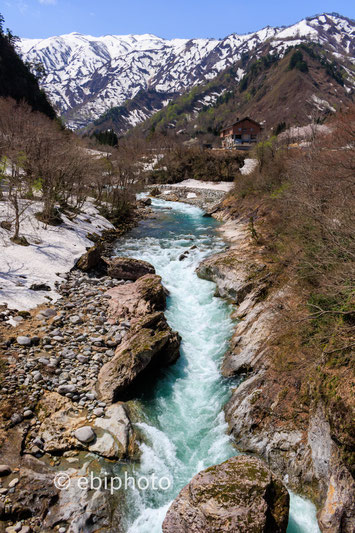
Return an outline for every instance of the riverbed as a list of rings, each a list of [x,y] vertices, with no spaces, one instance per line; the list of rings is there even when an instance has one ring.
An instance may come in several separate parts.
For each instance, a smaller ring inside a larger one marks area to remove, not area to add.
[[[186,204],[153,200],[155,217],[144,221],[117,244],[115,253],[149,261],[156,269],[169,293],[166,315],[169,325],[182,336],[181,356],[176,364],[162,371],[156,380],[147,383],[136,403],[144,420],[136,425],[142,436],[141,462],[132,474],[137,478],[154,474],[159,479],[165,478],[166,490],[141,490],[131,488],[126,494],[125,530],[129,533],[160,533],[162,522],[169,506],[178,493],[196,473],[212,465],[220,463],[238,453],[228,433],[223,408],[230,395],[231,388],[237,386],[238,382],[222,378],[220,371],[221,362],[233,332],[232,308],[227,302],[214,296],[215,290],[214,283],[198,278],[194,270],[203,259],[226,248],[226,244],[217,234],[218,221],[204,217],[201,209]],[[319,533],[315,507],[309,502],[291,493],[291,509],[288,533]]]

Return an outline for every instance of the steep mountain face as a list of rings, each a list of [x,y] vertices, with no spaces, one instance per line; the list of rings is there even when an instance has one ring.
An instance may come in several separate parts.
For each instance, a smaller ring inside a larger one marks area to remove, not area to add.
[[[47,74],[42,81],[42,86],[69,126],[73,128],[80,128],[95,120],[112,108],[120,106],[116,114],[119,118],[116,129],[119,133],[140,122],[167,104],[172,98],[199,84],[207,82],[248,54],[254,54],[263,44],[268,43],[275,52],[282,53],[290,46],[310,41],[318,43],[336,55],[340,62],[354,56],[355,22],[336,14],[314,16],[287,28],[275,28],[267,27],[257,32],[244,35],[233,34],[222,40],[212,39],[181,39],[165,40],[150,34],[139,35],[93,37],[75,33],[41,40],[31,39],[22,39],[19,46],[24,59],[32,63],[41,62]],[[241,67],[236,74],[237,82],[243,77],[244,72]],[[131,105],[126,105],[128,99]]]
[[[320,45],[312,42],[298,44],[278,53],[270,47],[270,43],[264,43],[249,57],[245,57],[207,83],[194,88],[177,97],[164,108],[136,127],[133,131],[139,131],[145,135],[151,132],[162,133],[170,129],[187,139],[195,138],[202,142],[216,144],[220,129],[244,116],[248,115],[263,124],[266,133],[279,132],[293,125],[305,125],[315,121],[322,122],[328,114],[340,109],[349,107],[353,101],[353,88],[355,84],[355,76],[351,69],[352,63],[345,60],[341,63]],[[242,71],[243,77],[239,78]]]

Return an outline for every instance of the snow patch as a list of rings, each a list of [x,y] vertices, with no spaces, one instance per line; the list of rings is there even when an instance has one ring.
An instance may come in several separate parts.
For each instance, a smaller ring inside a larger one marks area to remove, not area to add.
[[[13,232],[0,228],[0,304],[7,304],[10,309],[27,310],[49,301],[55,301],[60,297],[55,288],[55,282],[61,280],[58,274],[68,272],[89,246],[93,246],[93,242],[87,238],[87,234],[96,233],[100,235],[106,229],[113,229],[112,224],[99,214],[97,210],[91,202],[86,202],[81,213],[73,221],[62,214],[63,222],[60,226],[46,226],[35,218],[34,214],[42,209],[43,205],[39,202],[32,202],[24,214],[24,219],[21,223],[20,234],[26,238],[31,246],[23,246],[15,244],[10,240]],[[13,220],[13,213],[11,207],[7,202],[1,202],[0,221]],[[30,290],[30,285],[43,283],[51,287],[51,291],[36,291]]]
[[[244,166],[240,168],[240,173],[243,175],[248,175],[252,173],[256,167],[257,167],[258,163],[256,159],[248,158],[247,157],[244,161]]]
[[[223,182],[201,181],[193,179],[188,179],[178,183],[170,185],[168,187],[181,187],[185,188],[204,189],[229,192],[233,187],[233,182]]]

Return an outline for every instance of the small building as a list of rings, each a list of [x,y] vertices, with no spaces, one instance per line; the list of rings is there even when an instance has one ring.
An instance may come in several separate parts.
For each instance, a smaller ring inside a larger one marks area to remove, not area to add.
[[[222,147],[227,148],[238,148],[236,147],[246,148],[257,142],[258,138],[262,129],[262,125],[248,117],[246,117],[221,130],[220,135],[222,142]]]

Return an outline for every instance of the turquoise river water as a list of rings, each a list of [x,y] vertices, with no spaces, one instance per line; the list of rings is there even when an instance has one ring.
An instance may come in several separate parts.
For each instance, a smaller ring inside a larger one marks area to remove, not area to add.
[[[169,479],[169,490],[141,490],[132,488],[126,495],[127,509],[124,526],[127,533],[162,533],[161,525],[168,508],[174,498],[196,473],[212,465],[220,463],[238,453],[228,433],[223,408],[236,384],[223,378],[220,373],[221,361],[233,331],[233,322],[230,316],[231,308],[224,300],[214,297],[215,285],[197,277],[195,270],[199,263],[208,256],[223,250],[226,245],[216,233],[217,222],[213,219],[203,217],[203,211],[196,207],[185,204],[153,200],[156,217],[144,221],[127,236],[118,243],[116,253],[149,261],[156,269],[169,293],[166,316],[171,327],[182,336],[181,357],[175,365],[163,370],[156,381],[147,384],[147,388],[138,400],[139,406],[144,415],[144,422],[137,424],[137,428],[144,437],[141,447],[141,461],[134,474],[138,477],[155,475],[159,478]],[[319,533],[315,508],[310,502],[291,493],[291,508],[288,533]],[[184,261],[179,261],[179,256],[194,245],[196,246]]]

